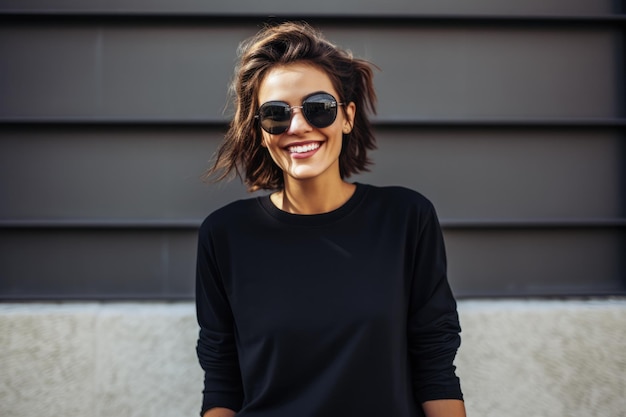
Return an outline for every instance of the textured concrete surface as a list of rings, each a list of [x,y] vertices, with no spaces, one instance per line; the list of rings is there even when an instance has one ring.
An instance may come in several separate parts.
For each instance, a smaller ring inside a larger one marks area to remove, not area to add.
[[[468,301],[460,303],[459,308],[463,329],[463,343],[457,359],[458,373],[462,379],[469,416],[546,417],[626,417],[626,300],[605,300],[600,301]]]
[[[197,333],[193,303],[81,303],[27,304],[0,304],[0,417],[46,416],[75,417],[89,415],[95,417],[145,416],[166,417],[198,416],[202,376],[195,357],[195,341]],[[463,344],[457,360],[458,372],[462,380],[469,416],[553,417],[626,417],[626,299],[570,301],[463,301],[459,303],[463,332]]]
[[[0,305],[0,367],[2,374],[0,381],[0,416],[117,417],[152,416],[165,417],[198,416],[202,375],[195,357],[195,341],[197,334],[193,305],[189,304],[24,304],[20,305]]]

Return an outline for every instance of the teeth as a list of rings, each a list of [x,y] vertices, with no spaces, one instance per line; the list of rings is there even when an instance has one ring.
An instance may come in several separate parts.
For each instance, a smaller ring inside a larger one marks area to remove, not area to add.
[[[289,152],[294,153],[303,153],[312,151],[319,148],[320,144],[316,142],[317,143],[312,143],[304,145],[296,146],[291,146],[288,148]]]

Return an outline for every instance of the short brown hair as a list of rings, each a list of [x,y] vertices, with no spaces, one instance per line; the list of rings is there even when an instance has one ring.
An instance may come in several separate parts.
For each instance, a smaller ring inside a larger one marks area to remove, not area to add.
[[[365,60],[354,58],[350,52],[342,49],[331,43],[317,30],[302,22],[286,22],[278,25],[268,26],[241,44],[238,51],[240,58],[231,87],[236,112],[223,141],[216,154],[214,165],[208,172],[208,176],[216,175],[216,182],[225,178],[233,172],[243,180],[251,192],[261,189],[276,190],[284,188],[283,172],[274,162],[265,148],[261,146],[262,134],[255,117],[259,105],[257,95],[262,81],[270,69],[277,65],[285,65],[297,62],[308,62],[327,74],[339,95],[338,102],[354,102],[357,110],[352,131],[344,135],[341,153],[339,158],[340,174],[342,178],[367,170],[371,162],[366,152],[376,148],[368,113],[375,114],[376,96],[373,86],[373,65]]]

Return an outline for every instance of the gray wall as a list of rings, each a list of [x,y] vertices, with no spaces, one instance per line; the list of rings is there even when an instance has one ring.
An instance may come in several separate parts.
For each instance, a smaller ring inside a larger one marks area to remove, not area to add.
[[[0,298],[7,300],[62,299],[192,299],[196,228],[207,213],[232,199],[249,196],[238,182],[210,187],[199,180],[223,134],[231,109],[226,106],[226,92],[239,42],[256,31],[269,14],[307,18],[337,43],[381,67],[376,77],[380,111],[374,122],[380,148],[374,153],[375,170],[354,180],[379,184],[402,184],[421,191],[437,205],[448,245],[450,279],[458,297],[626,294],[626,216],[624,120],[624,16],[617,2],[590,0],[475,1],[457,2],[398,1],[318,3],[313,7],[285,1],[257,2],[129,1],[100,4],[71,1],[0,1]]]

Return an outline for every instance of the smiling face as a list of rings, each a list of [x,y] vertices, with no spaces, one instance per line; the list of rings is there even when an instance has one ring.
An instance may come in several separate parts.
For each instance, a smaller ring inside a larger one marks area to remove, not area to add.
[[[355,111],[354,102],[339,107],[335,121],[326,128],[318,128],[311,125],[305,118],[301,108],[295,108],[288,129],[283,133],[274,135],[262,130],[263,143],[273,160],[283,172],[286,187],[290,181],[309,181],[313,180],[334,181],[341,180],[339,165],[339,156],[341,152],[343,133],[351,132]],[[270,70],[261,83],[258,94],[258,102],[262,104],[271,101],[281,101],[293,106],[301,106],[304,99],[314,93],[321,92],[329,93],[340,101],[338,94],[326,73],[314,66],[303,62],[276,67]]]

